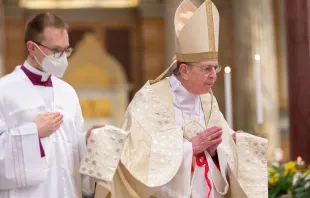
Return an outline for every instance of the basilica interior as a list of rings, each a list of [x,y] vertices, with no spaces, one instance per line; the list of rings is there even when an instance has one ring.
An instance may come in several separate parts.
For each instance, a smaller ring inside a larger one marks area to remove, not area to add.
[[[173,59],[175,51],[174,13],[181,0],[23,0],[2,0],[0,6],[0,77],[13,71],[16,66],[23,63],[27,55],[23,39],[25,25],[30,18],[41,12],[48,11],[56,14],[63,18],[70,26],[69,34],[70,44],[75,50],[69,59],[69,66],[63,79],[74,87],[78,94],[85,121],[85,128],[97,123],[120,125],[127,107],[136,92],[144,85],[147,80],[154,79],[169,66]],[[310,92],[308,86],[310,82],[309,16],[310,6],[306,1],[274,0],[213,0],[219,11],[220,15],[219,61],[223,68],[227,66],[231,67],[232,87],[232,94],[233,130],[241,130],[269,139],[269,148],[268,159],[273,160],[275,151],[280,147],[283,151],[283,160],[295,159],[300,155],[305,161],[310,162]],[[258,123],[256,102],[255,55],[260,56],[263,117],[263,121]],[[218,78],[213,90],[223,115],[226,115],[225,102],[224,69],[218,74]],[[191,0],[198,7],[204,1],[200,0]]]

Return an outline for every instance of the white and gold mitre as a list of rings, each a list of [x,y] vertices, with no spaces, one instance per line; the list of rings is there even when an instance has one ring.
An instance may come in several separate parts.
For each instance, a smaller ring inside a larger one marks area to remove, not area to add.
[[[192,4],[190,0],[184,0],[179,6],[176,12],[175,17],[175,22],[176,46],[176,60],[183,62],[198,62],[216,59],[218,58],[218,49],[219,27],[219,14],[217,9],[215,5],[210,0],[206,0],[198,9]]]
[[[183,62],[199,62],[211,60],[218,59],[218,49],[219,27],[219,14],[217,9],[214,4],[210,0],[206,0],[198,9],[192,4],[190,0],[184,0],[179,6],[176,11],[174,21],[175,28],[175,32],[176,60]],[[149,82],[152,84],[156,83],[165,77],[170,75],[176,67],[175,60],[163,73],[154,80]]]

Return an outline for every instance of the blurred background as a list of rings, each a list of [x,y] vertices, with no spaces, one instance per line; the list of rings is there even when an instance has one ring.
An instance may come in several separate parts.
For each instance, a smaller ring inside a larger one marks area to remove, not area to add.
[[[0,6],[0,76],[12,72],[15,67],[23,63],[27,55],[23,38],[25,25],[29,19],[39,12],[50,11],[62,17],[70,26],[70,43],[75,51],[69,59],[69,66],[63,79],[72,85],[76,90],[79,96],[87,128],[94,123],[98,123],[120,125],[128,104],[138,90],[150,79],[154,79],[171,63],[175,52],[174,43],[174,14],[181,0],[2,0]],[[233,112],[231,126],[236,130],[240,129],[269,139],[269,159],[273,160],[275,151],[282,152],[278,148],[282,149],[283,153],[280,158],[284,160],[295,159],[300,155],[305,161],[310,162],[310,64],[309,37],[310,33],[309,24],[310,3],[306,0],[212,0],[219,10],[220,16],[219,60],[222,67],[230,66],[231,74],[225,74],[223,69],[219,74],[217,82],[213,90],[224,116],[227,116],[227,105],[231,107]],[[191,0],[198,7],[204,1],[200,0]],[[231,94],[225,95],[225,90],[231,85]],[[225,75],[230,75],[231,81],[225,83]],[[227,104],[227,97],[232,99],[231,104]],[[256,68],[261,68],[258,76]]]

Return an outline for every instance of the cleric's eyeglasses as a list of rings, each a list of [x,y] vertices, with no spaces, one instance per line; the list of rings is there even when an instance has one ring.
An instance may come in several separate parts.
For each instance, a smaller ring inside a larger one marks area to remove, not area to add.
[[[52,52],[53,52],[55,58],[60,58],[63,54],[64,52],[67,57],[68,57],[72,54],[73,48],[71,47],[66,48],[62,50],[63,49],[55,48],[51,48],[44,45],[38,42],[34,41],[33,41],[34,43],[47,49],[51,51]]]

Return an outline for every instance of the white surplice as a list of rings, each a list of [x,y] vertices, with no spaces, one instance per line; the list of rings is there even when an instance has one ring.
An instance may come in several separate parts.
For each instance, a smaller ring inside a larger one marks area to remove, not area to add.
[[[203,198],[207,197],[210,190],[207,184],[205,177],[205,167],[195,166],[195,173],[192,178],[191,168],[192,164],[192,153],[193,155],[192,143],[185,139],[184,138],[183,154],[183,158],[181,166],[178,171],[174,178],[167,184],[161,187],[160,192],[156,194],[157,197],[166,198]],[[174,74],[169,79],[170,86],[171,86],[174,105],[175,119],[177,124],[182,128],[187,123],[192,120],[194,120],[199,123],[205,128],[206,128],[204,113],[202,109],[201,103],[199,95],[192,94],[186,90],[181,83]],[[222,177],[218,169],[212,159],[208,161],[210,170],[208,174],[208,178],[212,183],[212,178],[217,177],[224,186],[224,181],[220,178]],[[214,184],[212,186],[210,198],[219,198],[223,196],[216,192]]]
[[[0,188],[0,198],[74,198],[82,196],[82,187],[85,192],[90,192],[91,188],[89,178],[83,177],[78,172],[81,158],[86,149],[85,133],[82,133],[83,125],[84,121],[76,92],[71,86],[58,78],[52,76],[53,87],[34,86],[19,66],[11,74],[7,75],[0,79]],[[45,112],[59,112],[64,115],[63,122],[58,130],[50,136],[45,138],[41,139],[42,144],[45,153],[45,157],[41,157],[39,144],[39,140],[37,128],[34,122],[35,116]],[[35,69],[25,62],[24,66],[32,72],[42,76],[42,80],[46,80],[46,74]]]

